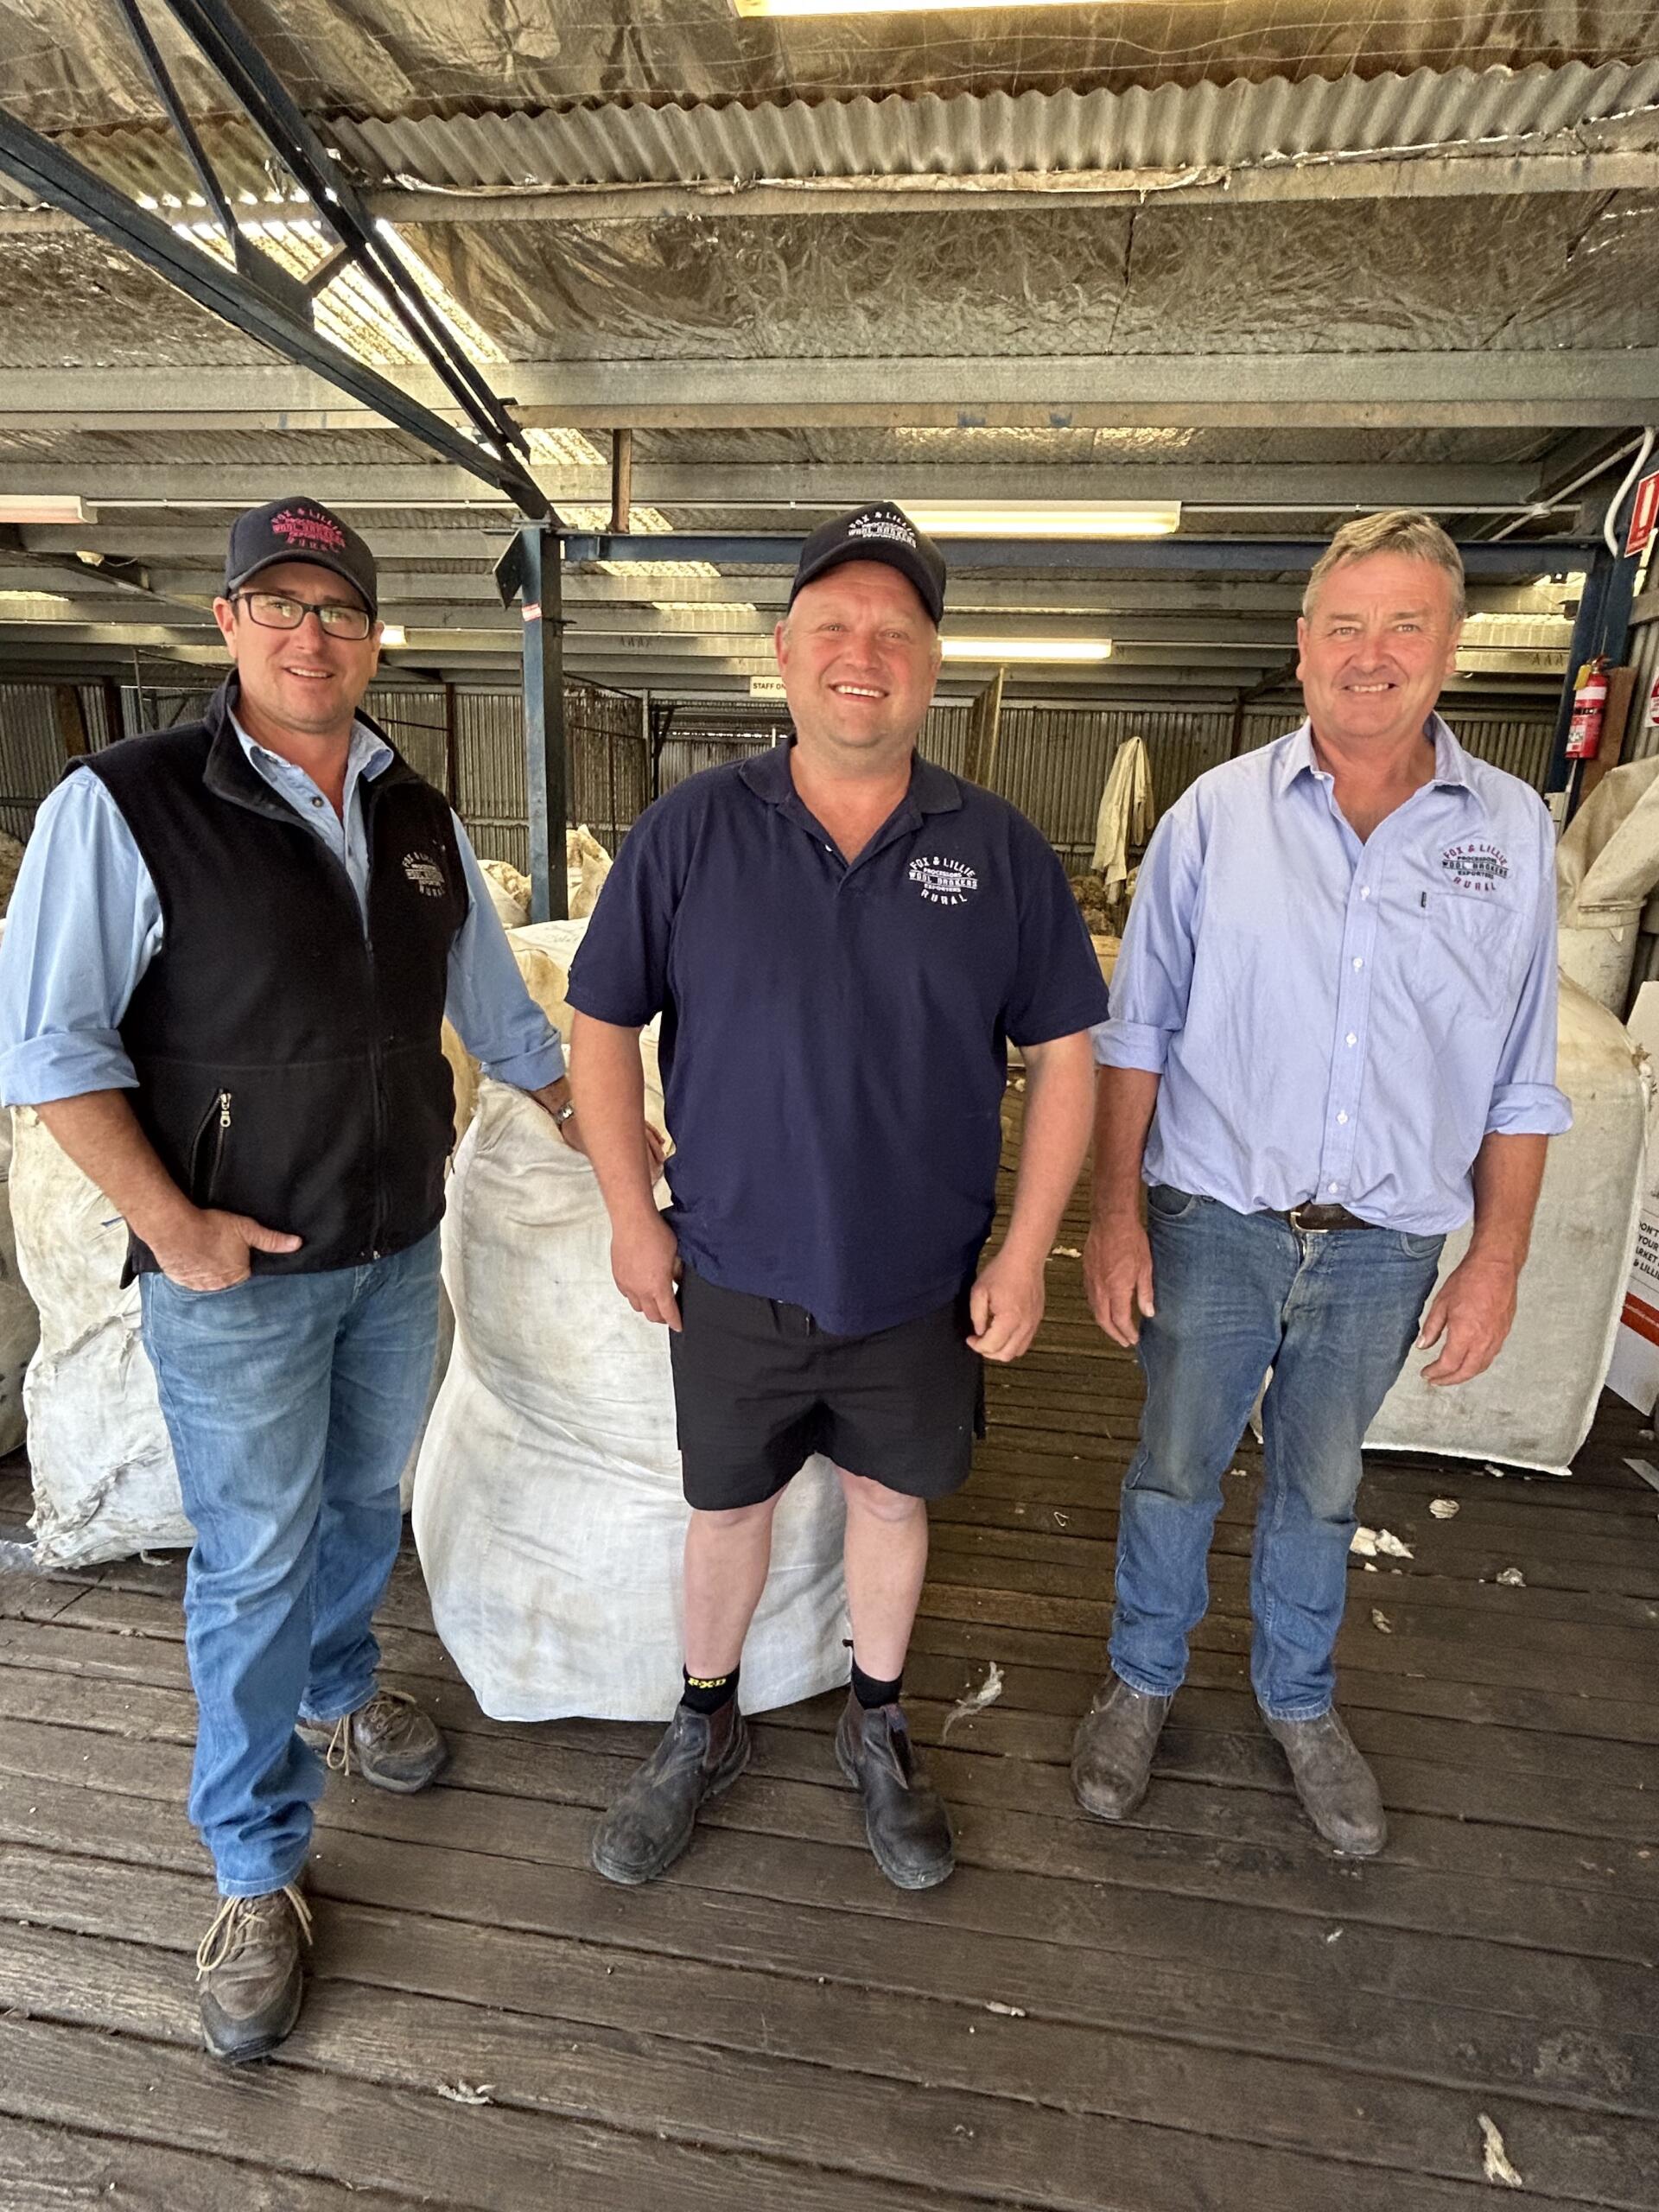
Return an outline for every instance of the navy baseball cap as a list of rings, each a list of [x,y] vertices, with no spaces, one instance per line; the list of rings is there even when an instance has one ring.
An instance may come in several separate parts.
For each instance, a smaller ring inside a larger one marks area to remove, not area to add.
[[[228,595],[265,569],[285,562],[302,561],[330,570],[357,590],[371,615],[378,615],[378,592],[375,561],[365,542],[328,509],[313,499],[293,498],[276,500],[239,515],[231,528],[224,587]]]
[[[944,612],[946,567],[938,545],[918,529],[894,503],[880,502],[827,522],[811,533],[804,543],[789,595],[790,607],[803,588],[841,564],[854,561],[874,561],[894,568],[912,584],[937,628]]]

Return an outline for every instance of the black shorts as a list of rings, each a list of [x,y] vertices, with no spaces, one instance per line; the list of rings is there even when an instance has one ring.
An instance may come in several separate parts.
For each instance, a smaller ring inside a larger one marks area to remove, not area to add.
[[[911,1496],[937,1499],[957,1491],[968,1477],[975,1438],[984,1433],[982,1363],[965,1342],[971,1330],[967,1294],[918,1319],[868,1336],[842,1337],[822,1332],[802,1307],[712,1286],[687,1267],[680,1287],[681,1330],[669,1336],[685,1497],[696,1510],[727,1510],[761,1503],[783,1489],[812,1454],[821,1452],[844,1470]]]

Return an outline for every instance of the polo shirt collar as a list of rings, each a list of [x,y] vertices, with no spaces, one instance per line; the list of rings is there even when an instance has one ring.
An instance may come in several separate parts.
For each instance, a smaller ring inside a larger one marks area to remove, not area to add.
[[[1479,800],[1469,773],[1470,758],[1442,717],[1436,711],[1428,717],[1424,732],[1432,739],[1435,752],[1435,770],[1432,780],[1435,787],[1460,789]],[[1307,719],[1291,735],[1278,765],[1277,788],[1281,794],[1304,772],[1317,778],[1322,774],[1314,754],[1311,719]]]
[[[740,777],[757,795],[771,804],[787,809],[791,804],[804,813],[792,779],[789,760],[795,741],[791,736],[765,752],[750,756],[740,765]],[[958,780],[946,770],[913,753],[909,788],[906,803],[918,817],[960,810],[963,802]]]

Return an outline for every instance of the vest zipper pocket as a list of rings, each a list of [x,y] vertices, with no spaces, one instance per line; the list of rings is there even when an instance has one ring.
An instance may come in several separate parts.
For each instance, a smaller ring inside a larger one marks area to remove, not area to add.
[[[219,1091],[200,1131],[195,1149],[197,1173],[194,1179],[201,1194],[195,1203],[205,1208],[213,1205],[222,1167],[225,1151],[232,1121],[232,1093],[223,1090]],[[205,1150],[207,1156],[205,1179],[200,1169]]]

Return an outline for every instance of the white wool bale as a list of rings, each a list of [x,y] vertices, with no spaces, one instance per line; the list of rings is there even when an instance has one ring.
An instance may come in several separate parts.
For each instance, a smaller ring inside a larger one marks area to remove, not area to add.
[[[1565,1473],[1591,1427],[1611,1356],[1635,1242],[1642,1184],[1647,1093],[1632,1039],[1613,1015],[1563,976],[1560,991],[1557,1083],[1573,1104],[1573,1128],[1552,1142],[1528,1262],[1521,1279],[1516,1324],[1498,1357],[1485,1373],[1464,1385],[1432,1389],[1420,1378],[1432,1355],[1414,1351],[1366,1438],[1367,1447],[1442,1453]],[[1440,1270],[1443,1280],[1468,1249],[1466,1228],[1448,1239]]]
[[[493,908],[506,929],[522,926],[530,921],[532,887],[530,880],[511,863],[501,860],[491,860],[480,862]]]
[[[12,1452],[24,1441],[26,1430],[23,1389],[26,1370],[38,1344],[40,1333],[39,1316],[18,1268],[9,1178],[12,1150],[11,1115],[0,1109],[0,1454]]]
[[[127,1243],[126,1227],[101,1192],[68,1159],[32,1109],[19,1109],[10,1186],[19,1264],[39,1312],[39,1345],[24,1380],[37,1563],[45,1569],[79,1566],[193,1542],[149,1363],[141,1341],[138,1286],[120,1287]],[[445,1313],[427,1404],[435,1397],[453,1327]],[[402,1476],[405,1505],[412,1490],[418,1442]]]
[[[607,1213],[592,1172],[524,1095],[485,1079],[475,1120],[457,1153],[444,1231],[444,1277],[456,1315],[456,1347],[420,1454],[412,1520],[438,1631],[485,1710],[499,1719],[665,1719],[682,1691],[681,1553],[686,1528],[665,1330],[637,1316],[611,1281]],[[766,1709],[826,1690],[846,1678],[842,1497],[832,1468],[816,1459],[795,1478],[776,1514],[771,1577],[742,1657],[745,1708]]]
[[[612,857],[585,823],[567,830],[566,850],[567,871],[567,912],[571,919],[584,919],[591,915],[600,891],[612,867]]]

